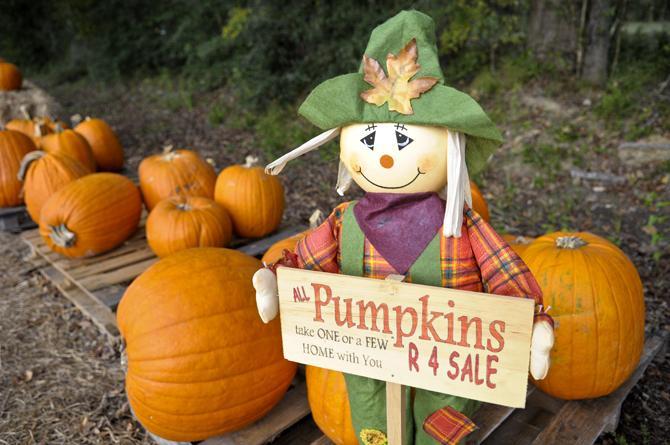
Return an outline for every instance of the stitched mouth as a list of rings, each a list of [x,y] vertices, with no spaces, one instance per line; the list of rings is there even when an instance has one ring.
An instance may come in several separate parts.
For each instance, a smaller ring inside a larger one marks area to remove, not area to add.
[[[362,175],[364,179],[370,183],[371,184],[384,189],[398,189],[403,188],[409,185],[415,181],[420,175],[425,174],[423,171],[422,173],[418,167],[417,170],[417,175],[411,180],[405,184],[404,185],[396,186],[384,186],[376,183],[371,180],[365,176],[366,175],[362,172],[362,168],[355,172],[358,173]]]

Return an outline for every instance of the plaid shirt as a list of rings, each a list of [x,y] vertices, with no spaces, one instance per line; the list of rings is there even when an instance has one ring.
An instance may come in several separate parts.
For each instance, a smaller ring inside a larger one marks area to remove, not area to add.
[[[465,209],[462,233],[468,236],[454,237],[441,237],[440,251],[441,255],[442,287],[534,299],[537,307],[536,322],[540,319],[553,323],[551,317],[542,310],[542,291],[526,265],[501,237],[473,209]],[[337,206],[324,223],[298,242],[295,250],[298,268],[335,273],[340,273],[340,242],[344,211],[351,204],[347,202]],[[378,279],[384,279],[389,275],[398,273],[380,254],[369,240],[365,238],[363,276]],[[411,283],[411,275],[404,280]]]

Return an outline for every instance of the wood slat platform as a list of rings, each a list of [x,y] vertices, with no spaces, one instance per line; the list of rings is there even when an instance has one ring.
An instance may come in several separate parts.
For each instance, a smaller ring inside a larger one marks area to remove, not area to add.
[[[4,231],[14,233],[18,233],[36,227],[36,225],[31,219],[24,206],[17,206],[19,207],[0,208],[0,231]]]
[[[622,403],[643,374],[655,356],[663,351],[668,337],[667,332],[648,337],[639,366],[629,380],[610,396],[584,401],[563,401],[547,395],[529,385],[526,409],[517,409],[487,404],[483,405],[473,418],[479,428],[467,438],[467,443],[491,445],[503,444],[536,445],[592,444],[603,432],[614,431],[617,426]],[[30,247],[35,266],[113,342],[120,340],[114,312],[127,284],[157,260],[147,245],[142,224],[135,235],[115,250],[95,257],[71,260],[50,251],[42,241],[37,230],[26,231],[21,236]],[[265,443],[327,445],[333,444],[318,429],[311,418],[306,393],[304,374],[300,373],[284,398],[267,416],[243,430],[224,436],[209,439],[199,443],[203,445],[260,445]],[[302,228],[283,228],[272,236],[259,240],[235,239],[230,247],[258,257],[275,242],[299,232]],[[156,442],[162,445],[177,444],[156,438]]]

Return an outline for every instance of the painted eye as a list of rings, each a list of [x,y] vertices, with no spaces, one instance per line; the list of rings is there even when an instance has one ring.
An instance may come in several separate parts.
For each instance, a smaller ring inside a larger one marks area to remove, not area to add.
[[[371,150],[373,150],[374,149],[375,135],[376,132],[373,131],[373,132],[369,134],[360,140],[365,146]]]
[[[406,135],[396,131],[396,138],[398,146],[398,149],[401,150],[411,143],[412,141],[413,143],[413,139],[412,139]]]

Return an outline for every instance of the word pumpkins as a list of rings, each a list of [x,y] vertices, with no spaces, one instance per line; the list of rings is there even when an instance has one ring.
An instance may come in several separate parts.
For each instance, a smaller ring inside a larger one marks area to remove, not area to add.
[[[0,208],[16,206],[20,204],[22,200],[20,196],[21,187],[21,183],[17,176],[21,162],[24,156],[30,152],[36,149],[31,139],[19,132],[8,130],[2,130],[0,133]]]
[[[552,306],[550,312],[557,322],[555,344],[551,352],[552,365],[546,378],[534,383],[544,392],[563,399],[579,399],[599,397],[610,393],[619,387],[631,374],[637,366],[643,348],[645,311],[642,285],[635,267],[621,250],[606,240],[590,233],[563,233],[559,232],[537,238],[523,251],[523,259],[530,268],[543,290],[545,305]]]
[[[99,169],[103,171],[120,171],[123,167],[124,159],[124,155],[122,147],[116,135],[109,125],[104,121],[100,119],[93,119],[88,116],[85,120],[77,125],[74,130],[86,139],[90,146],[96,163]]]
[[[165,439],[176,441],[195,441],[237,430],[261,418],[281,400],[296,372],[296,365],[283,359],[279,320],[264,325],[258,316],[250,277],[261,265],[259,260],[237,251],[220,248],[199,248],[183,250],[160,260],[137,278],[128,288],[119,305],[117,315],[118,325],[126,343],[127,362],[126,389],[129,402],[138,420],[151,432]]]
[[[149,245],[157,256],[162,257],[183,249],[198,247],[224,247],[232,240],[232,224],[226,210],[211,199],[204,197],[172,197],[162,201],[150,212],[146,225],[146,236]]]
[[[358,445],[358,441],[352,424],[350,406],[344,376],[341,372],[306,365],[306,379],[308,399],[314,421],[324,434],[337,445]]]
[[[255,165],[258,159],[248,155],[245,165],[229,166],[220,173],[216,181],[215,200],[223,206],[229,213],[232,219],[235,233],[242,237],[257,238],[264,236],[276,230],[281,221],[284,209],[284,189],[279,179],[264,172],[263,168]]]
[[[203,160],[196,152],[189,150],[173,150],[171,145],[164,148],[163,153],[144,158],[140,164],[139,172],[141,189],[144,202],[149,210],[153,209],[163,199],[173,196],[204,196],[208,198],[214,198],[214,184],[216,180],[216,174],[213,167]]]
[[[109,173],[98,173],[89,175],[69,183],[49,198],[42,209],[39,224],[40,234],[47,245],[54,251],[69,257],[87,257],[105,252],[121,244],[137,229],[142,211],[142,203],[139,191],[132,181],[121,175]]]

